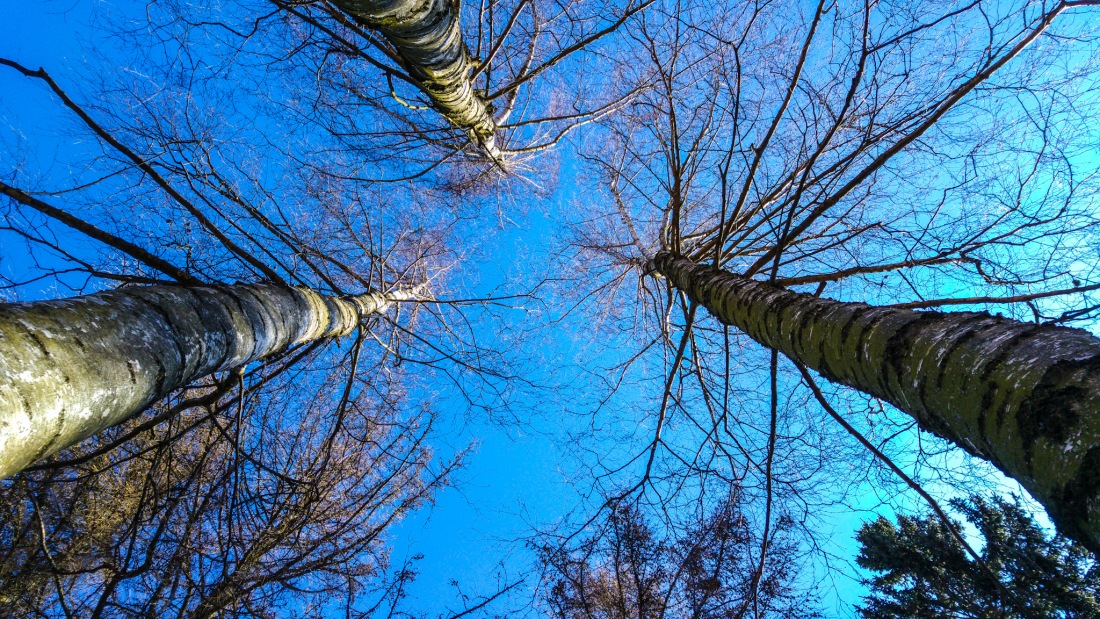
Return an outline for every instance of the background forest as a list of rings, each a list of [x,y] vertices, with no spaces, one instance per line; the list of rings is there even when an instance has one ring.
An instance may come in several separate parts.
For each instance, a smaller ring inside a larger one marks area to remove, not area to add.
[[[1096,319],[1100,309],[1100,19],[1092,1],[967,0],[930,2],[590,0],[119,2],[68,0],[0,8],[0,302],[39,302],[113,290],[116,300],[287,287],[351,314],[235,362],[137,368],[123,364],[120,384],[155,377],[157,397],[89,431],[58,424],[0,484],[0,602],[14,617],[315,617],[456,616],[665,617],[910,616],[919,608],[967,616],[1100,616],[1092,552],[1100,548],[1100,376]],[[1038,564],[1060,571],[1063,589],[1028,590]],[[933,601],[902,590],[912,579],[941,584]],[[4,468],[14,451],[14,414],[0,431]],[[919,571],[950,563],[962,571],[938,581]],[[1033,391],[1059,404],[1042,409]],[[165,310],[164,325],[187,313]]]

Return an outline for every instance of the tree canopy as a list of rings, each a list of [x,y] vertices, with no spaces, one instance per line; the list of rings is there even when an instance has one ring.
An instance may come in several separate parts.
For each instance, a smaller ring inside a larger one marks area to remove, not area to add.
[[[479,515],[521,510],[535,544],[483,591],[459,594],[454,614],[493,614],[495,605],[570,615],[589,589],[640,615],[643,597],[669,616],[801,613],[798,600],[851,586],[834,532],[870,511],[924,501],[944,524],[943,547],[978,565],[936,499],[1019,482],[1043,504],[1062,533],[1095,550],[1100,547],[1100,349],[1095,320],[1100,312],[1100,20],[1092,0],[787,1],[591,0],[251,0],[231,3],[166,1],[100,5],[79,62],[47,66],[19,49],[0,49],[0,296],[0,318],[7,349],[0,424],[40,423],[48,455],[62,440],[25,397],[58,346],[95,368],[81,338],[20,319],[44,300],[69,309],[170,286],[185,296],[247,284],[296,289],[338,305],[365,295],[398,300],[323,339],[300,341],[169,383],[146,371],[159,401],[82,443],[69,445],[2,483],[0,596],[27,615],[293,616],[305,612],[366,616],[408,613],[418,550],[391,558],[400,520],[441,496],[483,445],[544,440],[547,474],[511,495],[496,489]],[[621,546],[646,555],[629,587],[600,585]],[[1030,529],[1002,502],[958,507],[1017,530],[1025,553]],[[484,459],[492,479],[531,464],[533,452]],[[534,564],[563,586],[535,609]],[[197,310],[218,327],[198,334],[264,332]],[[1035,541],[1056,562],[1077,562],[1068,542]],[[736,548],[738,561],[689,551],[718,544]],[[113,373],[140,382],[123,345]],[[715,581],[689,574],[713,569],[729,573]],[[449,530],[438,545],[466,543]]]

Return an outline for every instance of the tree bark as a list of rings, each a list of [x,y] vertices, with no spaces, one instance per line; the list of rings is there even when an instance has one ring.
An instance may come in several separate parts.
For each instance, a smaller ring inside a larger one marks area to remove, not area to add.
[[[919,426],[988,461],[1026,488],[1046,509],[1059,530],[1100,555],[1100,340],[1082,330],[1016,321],[986,313],[916,311],[829,300],[795,292],[699,264],[664,251],[654,258],[652,267],[723,323],[734,326],[762,345],[778,351],[831,379],[886,401],[915,418]]]
[[[0,478],[10,476],[36,461],[128,418],[172,391],[213,372],[231,369],[286,350],[291,345],[350,334],[365,316],[382,312],[394,301],[414,298],[410,293],[372,293],[348,298],[325,297],[308,289],[259,284],[227,286],[157,286],[129,287],[70,299],[0,305]]]
[[[410,76],[418,83],[437,109],[455,126],[463,130],[495,160],[500,160],[501,154],[495,140],[496,126],[489,108],[474,89],[470,76],[473,66],[463,39],[459,22],[458,3],[452,0],[334,0],[334,4],[362,23],[383,35],[393,46],[403,61]]]

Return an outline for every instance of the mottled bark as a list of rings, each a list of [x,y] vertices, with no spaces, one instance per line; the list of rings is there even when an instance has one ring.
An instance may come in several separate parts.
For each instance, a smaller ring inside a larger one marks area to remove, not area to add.
[[[325,297],[307,289],[264,285],[228,286],[155,286],[131,287],[63,300],[0,305],[0,478],[10,476],[40,458],[71,445],[138,412],[170,392],[210,373],[231,369],[286,350],[290,345],[349,334],[365,316],[383,311],[393,301],[411,298],[409,294],[375,293],[345,298]]]
[[[709,267],[663,252],[654,258],[654,268],[725,324],[736,327],[761,344],[777,350],[833,380],[885,400],[914,417],[921,427],[992,463],[1020,483],[1045,506],[1059,530],[1100,554],[1100,340],[1082,330],[1014,321],[985,313],[916,311],[840,302],[798,293]]]
[[[334,4],[367,26],[382,34],[393,46],[403,61],[410,76],[420,85],[438,111],[455,126],[463,130],[494,159],[500,159],[501,154],[495,140],[496,126],[489,107],[475,91],[470,75],[474,67],[463,40],[459,23],[458,2],[450,0],[334,0]]]

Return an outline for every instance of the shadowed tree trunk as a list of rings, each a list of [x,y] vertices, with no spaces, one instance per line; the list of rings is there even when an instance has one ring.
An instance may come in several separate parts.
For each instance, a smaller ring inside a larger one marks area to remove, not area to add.
[[[8,477],[39,459],[74,444],[96,432],[123,421],[170,392],[210,373],[231,369],[283,351],[292,345],[351,333],[364,317],[384,311],[392,302],[414,298],[410,292],[372,293],[346,298],[325,297],[308,289],[261,285],[184,287],[168,286],[131,287],[63,300],[0,305],[0,477]]]
[[[382,34],[395,48],[410,75],[424,91],[437,109],[455,126],[463,130],[495,160],[502,158],[495,141],[496,126],[490,110],[474,89],[470,76],[474,67],[462,37],[458,12],[458,3],[450,0],[334,0],[334,4],[364,24]]]
[[[915,418],[919,426],[996,465],[1004,473],[1020,482],[1047,510],[1059,530],[1100,554],[1100,340],[1082,330],[1021,322],[983,313],[916,311],[829,300],[795,292],[699,264],[664,251],[656,256],[651,266],[723,323],[736,327],[757,342],[815,370],[831,380],[853,387],[890,403]]]

